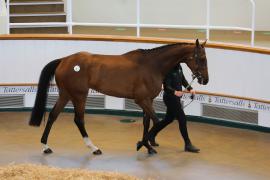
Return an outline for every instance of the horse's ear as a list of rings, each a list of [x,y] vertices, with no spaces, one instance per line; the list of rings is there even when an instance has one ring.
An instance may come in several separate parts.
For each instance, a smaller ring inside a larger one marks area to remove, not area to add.
[[[199,41],[200,40],[196,39],[196,47],[199,47],[200,46]]]
[[[207,38],[201,45],[203,48],[206,46]]]

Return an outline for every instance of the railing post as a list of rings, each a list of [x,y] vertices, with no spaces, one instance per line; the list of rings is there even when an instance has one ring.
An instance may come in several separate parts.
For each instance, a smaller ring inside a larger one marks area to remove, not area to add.
[[[252,7],[252,20],[251,24],[252,22],[251,27],[252,28],[251,35],[251,46],[254,47],[255,37],[255,16],[256,8],[254,0],[250,0]]]
[[[10,34],[10,0],[7,0],[6,4],[7,8],[6,6],[7,12],[7,28],[6,26],[7,30],[7,34]]]
[[[206,39],[209,40],[210,36],[210,0],[206,0],[206,12],[207,10],[206,15],[206,27],[207,25],[206,30]]]
[[[137,0],[136,3],[137,4],[136,9],[137,15],[136,13],[137,17],[137,21],[136,19],[137,25],[136,27],[138,28],[136,28],[137,36],[138,37],[140,37],[140,13],[141,15],[140,8],[140,0]]]
[[[69,34],[72,34],[72,26],[73,28],[72,21],[72,0],[68,0],[66,1],[67,3],[67,9],[66,7],[67,11],[67,16],[68,30]]]

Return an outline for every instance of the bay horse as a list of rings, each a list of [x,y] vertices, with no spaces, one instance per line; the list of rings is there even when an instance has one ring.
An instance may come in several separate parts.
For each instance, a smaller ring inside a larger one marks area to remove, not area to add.
[[[93,89],[101,93],[111,96],[133,99],[142,109],[144,113],[143,120],[144,129],[142,141],[136,145],[138,151],[143,145],[147,148],[149,155],[157,152],[152,148],[148,142],[147,137],[151,118],[155,125],[159,120],[153,108],[153,99],[160,93],[164,77],[171,69],[179,63],[186,63],[193,73],[197,78],[199,83],[204,85],[208,83],[208,77],[207,60],[205,50],[206,41],[200,45],[198,38],[195,43],[177,43],[146,50],[140,49],[128,52],[121,55],[108,55],[92,54],[88,52],[81,52],[59,59],[52,61],[45,66],[42,71],[39,80],[37,93],[29,124],[33,126],[40,126],[45,110],[47,95],[47,91],[49,87],[51,79],[55,76],[55,80],[59,90],[59,97],[56,103],[50,113],[41,140],[44,153],[53,153],[47,143],[49,133],[54,122],[69,100],[73,103],[75,115],[74,121],[80,132],[87,147],[91,148],[93,154],[102,154],[101,150],[95,146],[88,136],[84,123],[84,116],[86,99],[88,95],[89,88]]]

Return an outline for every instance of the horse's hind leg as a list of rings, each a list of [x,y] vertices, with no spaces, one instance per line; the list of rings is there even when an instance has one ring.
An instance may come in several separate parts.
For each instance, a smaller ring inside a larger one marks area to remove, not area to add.
[[[43,152],[46,154],[52,153],[52,151],[49,147],[47,143],[48,137],[52,126],[55,121],[60,113],[63,109],[69,100],[67,96],[63,94],[60,94],[58,99],[52,110],[49,115],[47,124],[46,125],[46,126],[41,139],[41,143],[43,144]]]
[[[144,146],[148,149],[148,153],[151,154],[157,153],[155,149],[152,148],[148,142],[148,132],[150,124],[150,117],[153,120],[154,124],[159,121],[156,115],[155,114],[154,110],[152,106],[152,100],[148,99],[145,99],[141,101],[137,101],[135,100],[138,105],[143,109],[144,115],[143,120],[144,130],[142,140],[137,143],[137,151],[143,146]]]
[[[80,132],[87,147],[89,147],[94,155],[98,155],[102,154],[101,150],[93,144],[90,138],[89,138],[87,133],[85,127],[84,117],[85,105],[87,94],[83,95],[77,95],[77,97],[72,100],[74,105],[75,114],[74,121],[78,128]]]

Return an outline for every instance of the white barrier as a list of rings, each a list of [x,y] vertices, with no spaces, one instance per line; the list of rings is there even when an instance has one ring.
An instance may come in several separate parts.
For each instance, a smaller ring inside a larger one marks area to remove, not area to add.
[[[6,7],[5,0],[0,0],[0,34],[6,34],[8,33],[7,28],[8,24],[7,19],[7,12]]]
[[[121,54],[139,48],[149,49],[163,44],[128,42],[120,42],[98,41],[91,40],[87,41],[73,40],[2,40],[0,43],[1,64],[0,69],[0,85],[1,83],[0,94],[4,95],[19,94],[25,94],[25,107],[32,107],[35,95],[34,89],[30,87],[15,87],[2,84],[31,83],[37,83],[41,70],[49,61],[66,56],[79,51],[88,51],[92,53],[107,54]],[[270,68],[270,55],[249,52],[245,52],[221,49],[207,48],[206,51],[208,60],[209,80],[209,84],[205,86],[201,86],[196,83],[193,86],[195,90],[254,98],[269,101],[270,84],[267,82],[270,75],[269,66]],[[268,127],[270,127],[270,105],[263,102],[237,99],[233,98],[207,95],[202,94],[196,96],[196,100],[188,106],[185,110],[189,115],[202,115],[202,108],[203,104],[207,104],[239,109],[254,111],[258,112],[258,125]],[[105,96],[105,109],[117,109],[121,110],[124,108],[123,99]],[[191,78],[191,73],[184,64],[184,73],[189,81]],[[189,103],[190,99],[184,98],[185,104]]]

